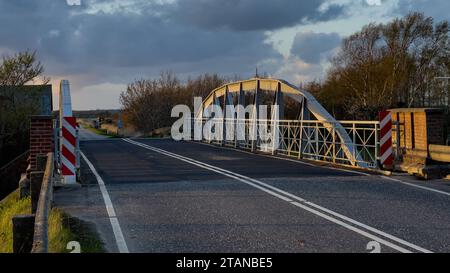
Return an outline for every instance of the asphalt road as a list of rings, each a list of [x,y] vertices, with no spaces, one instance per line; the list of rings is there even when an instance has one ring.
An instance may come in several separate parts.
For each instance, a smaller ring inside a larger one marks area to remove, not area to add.
[[[110,140],[82,142],[81,149],[103,182],[115,214],[107,214],[97,179],[84,161],[83,169],[85,188],[56,192],[56,203],[72,213],[95,223],[110,251],[117,252],[117,225],[114,231],[110,223],[117,222],[128,250],[132,252],[369,252],[368,245],[372,241],[380,242],[381,252],[450,252],[450,185],[441,183],[436,186],[399,177],[411,185],[383,178],[379,175],[349,172],[196,143],[138,139],[132,143],[116,139]],[[413,186],[424,185],[439,192]]]
[[[93,140],[103,140],[108,139],[108,136],[100,135],[93,132],[87,129],[86,129],[82,126],[80,126],[79,129],[79,135],[80,141]]]

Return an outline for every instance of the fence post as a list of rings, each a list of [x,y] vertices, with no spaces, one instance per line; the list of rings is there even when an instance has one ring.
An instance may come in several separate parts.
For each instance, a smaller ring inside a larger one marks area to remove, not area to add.
[[[353,160],[357,161],[356,160],[357,149],[356,134],[356,125],[354,121],[352,124],[352,129],[353,133],[352,131],[353,139]],[[376,142],[376,139],[375,140]]]
[[[315,155],[316,153],[316,158],[314,159],[318,160],[320,159],[319,154],[319,126],[318,122],[316,122],[315,139],[316,148]]]
[[[335,128],[333,125],[332,130],[332,135],[333,147],[332,145],[333,149],[332,149],[333,151],[333,163],[336,163],[336,139],[335,132]]]
[[[35,215],[17,215],[12,218],[13,230],[13,253],[30,253],[32,248],[33,243],[34,229],[35,219]]]
[[[395,160],[398,161],[401,159],[401,155],[400,136],[400,122],[398,119],[395,123],[396,133],[396,149]]]

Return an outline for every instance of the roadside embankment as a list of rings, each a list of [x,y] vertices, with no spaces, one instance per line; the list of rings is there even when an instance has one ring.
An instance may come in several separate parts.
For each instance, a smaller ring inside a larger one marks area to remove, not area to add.
[[[54,206],[51,211],[49,217],[49,252],[54,253],[61,253],[70,252],[71,250],[67,249],[67,244],[72,241],[76,241],[80,243],[81,248],[81,252],[92,253],[105,252],[103,245],[96,232],[90,225],[85,222],[71,216]],[[31,197],[19,198],[19,192],[17,189],[0,202],[0,253],[13,253],[13,231],[12,218],[17,215],[29,214],[31,210]]]

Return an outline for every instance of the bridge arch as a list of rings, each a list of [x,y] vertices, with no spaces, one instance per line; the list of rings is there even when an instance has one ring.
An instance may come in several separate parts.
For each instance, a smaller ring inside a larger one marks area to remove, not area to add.
[[[275,95],[274,105],[278,105],[279,113],[272,117],[278,119],[283,116],[283,97],[286,96],[301,104],[302,109],[299,120],[312,120],[311,115],[318,121],[322,123],[324,128],[330,132],[336,133],[339,139],[342,150],[349,162],[353,165],[363,167],[367,167],[357,151],[353,141],[346,130],[315,98],[312,94],[307,91],[298,88],[284,80],[279,79],[259,78],[253,78],[246,80],[228,83],[211,91],[209,95],[204,99],[201,110],[195,114],[195,118],[203,118],[203,109],[207,109],[210,105],[234,105],[234,97],[237,97],[238,104],[245,103],[245,95],[249,93],[254,93],[254,100],[253,102],[257,110],[259,103],[258,94],[262,91],[269,92],[273,92]],[[253,118],[258,119],[258,113]],[[223,102],[221,104],[220,97]]]

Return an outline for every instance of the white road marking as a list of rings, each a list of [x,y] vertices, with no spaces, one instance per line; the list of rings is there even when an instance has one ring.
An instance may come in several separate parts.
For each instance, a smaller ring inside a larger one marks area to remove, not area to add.
[[[359,222],[355,220],[335,212],[287,192],[277,188],[255,179],[248,177],[217,167],[186,157],[161,149],[128,139],[123,139],[124,141],[153,151],[191,164],[223,175],[245,183],[261,190],[267,193],[308,211],[318,216],[333,222],[343,227],[353,231],[361,235],[376,241],[384,245],[403,253],[410,253],[411,251],[400,246],[392,243],[368,232],[346,223],[340,220],[348,221],[353,224],[389,239],[403,245],[424,253],[431,253],[431,251],[379,230]],[[324,214],[323,211],[334,216],[334,217]],[[300,203],[292,200],[293,199],[300,201]],[[279,194],[284,194],[284,196]]]
[[[280,157],[272,155],[264,154],[257,154],[258,156],[262,156],[266,157],[271,158],[288,161],[296,163],[313,167],[322,168],[340,171],[350,173],[358,174],[366,176],[371,176],[371,174],[366,173],[354,170],[352,170],[337,168],[329,166],[323,166],[305,162],[303,161],[287,158]],[[229,147],[219,147],[239,152],[248,154],[255,155],[255,153],[250,152],[233,148]],[[203,145],[211,147],[220,148],[216,145],[199,142],[191,142],[196,144]]]
[[[337,168],[328,166],[322,166],[293,159],[274,156],[272,155],[260,154],[256,155],[261,156],[272,158],[288,161],[314,167],[330,169],[345,172],[358,174],[366,176],[373,176],[370,174],[354,170],[350,170]],[[385,179],[393,181],[398,182],[405,185],[414,187],[426,190],[445,195],[450,196],[450,193],[448,192],[437,190],[429,187],[417,185],[397,179],[382,175],[379,176]],[[231,150],[248,154],[255,155],[255,153],[253,153],[228,147],[219,147],[224,148]],[[218,146],[211,144],[204,143],[198,142],[191,142],[193,143],[207,146],[212,147],[219,148]]]
[[[427,187],[414,184],[403,181],[399,179],[391,178],[392,177],[380,176],[384,179],[393,181],[398,182],[402,184],[429,191],[445,195],[450,196],[450,193],[448,192],[442,191]]]
[[[93,165],[84,154],[84,153],[80,151],[81,155],[86,162],[96,178],[99,185],[100,189],[106,208],[115,238],[118,249],[120,253],[129,253],[129,251],[121,229],[119,222],[109,195],[105,184],[103,180],[96,170]]]

